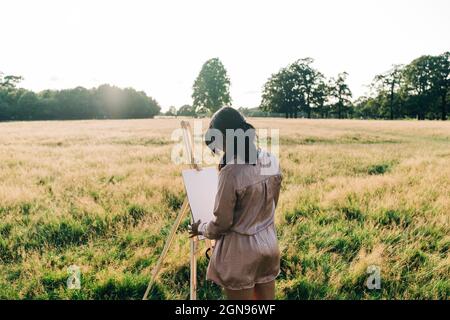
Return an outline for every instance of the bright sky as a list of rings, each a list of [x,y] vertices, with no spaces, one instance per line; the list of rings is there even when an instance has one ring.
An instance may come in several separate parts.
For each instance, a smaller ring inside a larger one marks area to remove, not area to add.
[[[394,63],[406,63],[423,54],[439,54],[450,49],[450,0],[311,0],[305,1],[195,0],[91,1],[77,0],[0,0],[0,72],[21,75],[25,78],[21,86],[34,90],[68,88],[80,85],[89,88],[104,83],[143,90],[156,99],[166,111],[169,106],[191,103],[192,85],[203,63],[209,58],[219,57],[227,68],[231,81],[231,93],[234,107],[253,107],[259,105],[262,86],[270,75],[294,60],[310,56],[315,59],[315,66],[327,76],[333,76],[342,71],[349,72],[348,81],[355,97],[363,93],[375,74],[385,71]]]

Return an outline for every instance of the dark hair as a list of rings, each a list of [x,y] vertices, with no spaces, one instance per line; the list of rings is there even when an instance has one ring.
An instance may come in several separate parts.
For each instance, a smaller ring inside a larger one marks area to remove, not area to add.
[[[231,150],[227,150],[223,145],[222,148],[225,152],[219,165],[219,170],[223,168],[230,160],[237,159],[247,164],[255,164],[256,162],[255,128],[245,120],[241,113],[235,109],[230,107],[224,107],[220,109],[212,116],[209,127],[205,135],[205,144],[216,154],[216,141],[214,131],[219,132],[222,136],[222,143],[224,143],[227,130],[234,130],[234,149],[232,154],[230,154]],[[239,129],[245,133],[244,138],[244,154],[242,154],[242,150],[238,148],[238,137],[236,133]]]

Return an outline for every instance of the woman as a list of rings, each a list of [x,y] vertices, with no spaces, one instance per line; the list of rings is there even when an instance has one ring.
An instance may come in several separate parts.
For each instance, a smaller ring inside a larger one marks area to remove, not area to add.
[[[190,236],[202,235],[210,239],[216,239],[214,250],[207,271],[207,279],[211,280],[223,287],[228,299],[275,299],[275,278],[279,275],[280,265],[280,256],[274,222],[274,215],[279,196],[281,181],[281,176],[276,158],[268,153],[257,149],[255,145],[255,130],[253,126],[247,123],[243,116],[233,108],[225,107],[216,112],[211,119],[210,126],[205,137],[205,143],[216,154],[219,150],[224,152],[219,168],[219,179],[214,211],[214,220],[208,223],[201,224],[200,220],[190,226]],[[238,146],[243,142],[244,148]]]

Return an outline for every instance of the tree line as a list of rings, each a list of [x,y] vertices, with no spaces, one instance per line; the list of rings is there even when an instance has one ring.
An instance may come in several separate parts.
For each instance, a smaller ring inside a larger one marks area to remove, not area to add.
[[[347,73],[343,72],[334,77],[328,78],[313,66],[314,61],[311,57],[297,60],[271,75],[263,86],[261,102],[257,109],[238,108],[245,114],[261,116],[284,114],[286,118],[340,118],[392,119],[416,118],[420,120],[429,119],[447,119],[448,115],[450,60],[450,52],[435,56],[427,55],[419,57],[406,65],[395,65],[390,69],[375,76],[369,87],[369,93],[354,100],[352,93],[347,83]],[[47,90],[37,93],[17,87],[22,78],[15,76],[4,76],[0,72],[0,120],[102,119],[137,118],[150,118],[160,113],[160,106],[153,98],[149,97],[143,92],[128,88],[123,89],[105,84],[92,89],[79,88],[60,90]],[[231,81],[223,64],[217,57],[205,62],[193,84],[192,105],[185,104],[178,109],[172,105],[164,115],[197,117],[210,115],[221,107],[231,105],[232,101],[229,89]]]
[[[328,78],[313,66],[314,60],[310,58],[299,59],[290,64],[271,75],[263,86],[261,103],[258,108],[239,108],[244,114],[252,116],[279,116],[283,114],[287,118],[305,117],[310,118],[340,118],[391,119],[416,118],[420,120],[427,119],[447,119],[449,95],[449,86],[450,56],[449,51],[437,56],[427,55],[422,56],[405,65],[395,65],[387,71],[375,76],[369,87],[369,94],[353,100],[353,95],[347,83],[347,73],[343,72],[334,77]],[[172,105],[165,115],[195,116],[213,113],[220,108],[231,104],[231,98],[229,90],[230,82],[226,69],[218,58],[214,58],[205,62],[193,86],[193,105],[183,105],[178,110]]]
[[[116,119],[139,118],[151,118],[160,113],[160,107],[156,100],[148,96],[142,91],[137,91],[131,88],[120,88],[106,84],[90,89],[79,87],[61,90],[46,90],[36,93],[16,86],[23,78],[16,76],[4,76],[0,73],[0,121],[25,120],[63,120],[86,119]]]
[[[447,119],[449,95],[450,52],[446,52],[438,56],[424,55],[414,60],[407,65],[394,65],[390,70],[375,76],[369,87],[370,91],[368,95],[360,97],[352,102],[352,93],[346,82],[347,72],[340,73],[334,78],[326,79],[324,75],[312,66],[313,62],[311,58],[300,59],[287,66],[271,76],[263,87],[262,100],[260,107],[263,111],[283,113],[288,117],[296,118],[299,113],[302,117],[313,118],[348,118],[391,119],[416,118],[420,120],[429,119]]]
[[[203,65],[199,73],[194,82],[192,95],[193,105],[186,104],[181,106],[178,110],[175,106],[171,106],[165,114],[168,116],[189,116],[194,117],[210,115],[222,107],[231,105],[232,101],[229,89],[230,87],[230,79],[224,66],[219,58],[213,58],[206,61]]]
[[[420,120],[429,119],[437,119],[446,120],[448,117],[448,110],[450,75],[450,51],[437,56],[425,55],[415,59],[407,65],[395,65],[390,69],[383,73],[376,76],[371,85],[371,95],[360,97],[355,102],[355,108],[361,116],[368,118],[387,119],[410,118],[416,118]]]

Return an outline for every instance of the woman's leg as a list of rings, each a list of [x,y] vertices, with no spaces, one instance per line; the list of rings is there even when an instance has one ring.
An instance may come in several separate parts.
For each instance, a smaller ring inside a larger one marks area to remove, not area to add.
[[[227,288],[224,289],[228,300],[253,300],[254,298],[254,288],[245,289],[239,290],[234,290],[226,289]]]
[[[274,300],[275,298],[275,280],[266,283],[256,284],[255,285],[255,296],[256,300]]]

